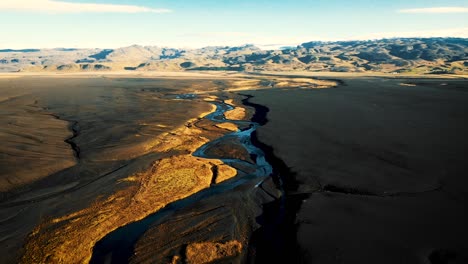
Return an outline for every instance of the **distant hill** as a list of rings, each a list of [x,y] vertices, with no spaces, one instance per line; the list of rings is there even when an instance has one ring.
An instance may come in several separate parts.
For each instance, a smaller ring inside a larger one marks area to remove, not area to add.
[[[115,49],[36,49],[16,50],[10,49],[0,50],[0,71],[106,71],[117,70],[140,71],[184,71],[191,70],[268,71],[355,72],[416,73],[421,74],[468,74],[468,39],[460,38],[406,38],[404,39],[389,39],[366,41],[312,42],[304,43],[296,47],[283,47],[277,50],[262,50],[252,45],[233,47],[222,46],[197,49],[179,49],[136,45]]]

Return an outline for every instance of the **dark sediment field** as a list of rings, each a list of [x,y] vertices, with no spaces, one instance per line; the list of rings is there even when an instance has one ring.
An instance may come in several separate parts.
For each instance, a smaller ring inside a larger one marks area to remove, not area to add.
[[[297,229],[298,255],[295,261],[310,263],[468,263],[468,247],[466,241],[468,234],[468,193],[466,189],[468,182],[468,122],[468,86],[465,80],[412,79],[408,80],[373,78],[346,78],[343,85],[336,88],[315,90],[285,89],[249,91],[254,102],[268,107],[270,111],[268,115],[269,122],[258,130],[258,137],[260,141],[272,147],[276,156],[283,160],[294,174],[298,186],[286,191],[286,201],[294,201],[298,196],[303,199],[293,226],[289,230]],[[264,209],[271,214],[275,214],[267,204]],[[417,86],[402,86],[401,83],[411,83]]]
[[[252,135],[252,143],[264,151],[266,160],[272,165],[273,171],[270,180],[274,183],[277,190],[281,193],[281,197],[270,202],[262,204],[262,212],[257,218],[257,223],[259,227],[255,229],[250,238],[249,245],[249,261],[256,263],[273,263],[277,262],[286,263],[297,263],[301,261],[301,255],[298,248],[296,232],[295,216],[305,194],[297,194],[298,183],[296,179],[295,174],[282,159],[275,154],[273,147],[260,141],[256,130]],[[268,123],[268,116],[269,108],[263,105],[252,102],[253,95],[244,94],[240,94],[247,97],[242,101],[244,105],[249,106],[255,109],[252,120],[264,125]]]

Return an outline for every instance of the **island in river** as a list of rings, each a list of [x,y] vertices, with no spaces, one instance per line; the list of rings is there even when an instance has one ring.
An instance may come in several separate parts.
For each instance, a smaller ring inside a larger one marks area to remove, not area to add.
[[[307,75],[261,75],[180,73],[156,76],[86,75],[45,76],[39,75],[23,76],[11,75],[1,78],[2,140],[1,173],[1,242],[5,262],[42,263],[157,263],[254,262],[277,261],[328,263],[444,263],[448,261],[464,263],[467,257],[463,240],[467,232],[465,177],[468,144],[466,120],[468,95],[466,81],[462,79],[335,76],[323,76],[318,80]]]

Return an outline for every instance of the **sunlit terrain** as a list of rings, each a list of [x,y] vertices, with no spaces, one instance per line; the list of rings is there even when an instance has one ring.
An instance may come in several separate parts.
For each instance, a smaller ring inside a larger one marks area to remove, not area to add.
[[[117,264],[163,263],[182,264],[226,263],[410,264],[468,264],[468,191],[468,25],[466,0],[360,1],[256,0],[157,0],[0,0],[0,137],[0,263]]]

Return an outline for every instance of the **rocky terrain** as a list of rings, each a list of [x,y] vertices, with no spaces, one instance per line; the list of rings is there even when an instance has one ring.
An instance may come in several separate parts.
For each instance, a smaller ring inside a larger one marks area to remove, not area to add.
[[[409,38],[407,39],[389,39],[366,41],[314,42],[304,43],[296,47],[288,47],[278,50],[263,50],[253,45],[248,45],[237,47],[207,47],[199,49],[179,49],[137,45],[115,49],[50,49],[0,50],[0,72],[28,72],[47,71],[68,72],[91,71],[180,71],[195,70],[202,71],[206,70],[225,71],[299,71],[322,72],[371,72],[421,74],[467,74],[468,64],[468,39],[460,38]]]

